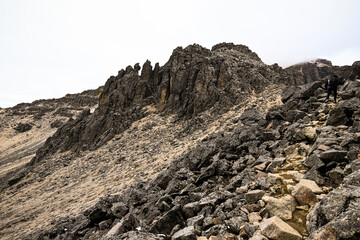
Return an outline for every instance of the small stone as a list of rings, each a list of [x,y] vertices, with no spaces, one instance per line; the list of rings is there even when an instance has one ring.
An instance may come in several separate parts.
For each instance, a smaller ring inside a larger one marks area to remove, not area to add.
[[[308,167],[311,168],[316,167],[316,169],[322,166],[324,166],[324,164],[321,160],[316,154],[313,154],[311,155],[304,160],[303,164]]]
[[[138,220],[131,214],[127,214],[126,216],[121,219],[121,221],[114,225],[107,233],[104,238],[107,239],[125,232],[132,230],[134,230],[139,224]]]
[[[128,208],[125,203],[119,202],[118,202],[114,204],[111,209],[112,214],[118,218],[122,218],[128,211]]]
[[[259,232],[257,232],[250,238],[248,239],[251,240],[268,240],[268,238],[263,235]]]
[[[203,236],[199,236],[198,238],[197,236],[197,240],[209,240],[207,238]]]
[[[112,220],[110,219],[103,221],[99,223],[99,229],[102,230],[108,229],[111,225],[112,224]]]
[[[254,169],[261,171],[265,170],[265,169],[269,163],[270,162],[264,162],[260,164],[255,166]]]
[[[222,220],[218,217],[214,217],[216,218],[213,218],[213,224],[216,225],[222,224]]]
[[[244,193],[248,191],[248,187],[247,186],[244,186],[236,188],[236,192],[237,194],[241,194]]]
[[[286,195],[281,198],[279,198],[269,197],[267,203],[266,208],[268,211],[270,215],[270,217],[275,216],[277,216],[284,220],[288,220],[292,219],[292,214],[295,209],[297,204],[296,203],[295,199],[290,195]]]
[[[188,219],[189,218],[190,218],[194,216],[201,210],[200,203],[198,202],[191,202],[193,203],[189,203],[183,206],[183,211]]]
[[[330,147],[325,145],[319,145],[317,149],[324,151],[325,151],[329,149],[330,149]]]
[[[299,210],[308,211],[309,210],[309,206],[308,205],[304,205],[302,206],[298,206],[295,208]]]
[[[191,217],[193,218],[188,218],[186,222],[187,224],[187,226],[193,226],[195,225],[199,226],[203,224],[204,219],[204,215],[198,215],[200,216]]]
[[[206,228],[213,225],[213,221],[212,217],[205,217],[203,221],[203,228]]]
[[[292,179],[284,179],[283,182],[287,185],[295,185],[296,184],[294,180]]]
[[[259,171],[258,172],[254,178],[254,180],[256,180],[267,175],[265,172]]]
[[[262,190],[252,190],[245,194],[245,198],[248,203],[255,203],[262,198],[262,196],[266,193]]]
[[[327,226],[324,228],[316,234],[313,238],[313,240],[336,240],[336,229],[330,226]]]
[[[309,127],[305,127],[303,131],[303,133],[309,140],[314,142],[315,141],[317,137],[316,128],[314,127],[307,126]]]
[[[274,170],[278,167],[279,167],[284,163],[286,159],[283,157],[278,157],[274,159],[273,158],[273,162],[272,160],[271,163],[267,166],[266,171],[267,172],[274,172]]]
[[[327,162],[333,161],[338,162],[342,162],[346,156],[347,155],[347,151],[337,150],[328,150],[320,154],[320,159]]]
[[[248,217],[249,221],[251,224],[254,223],[260,222],[262,219],[259,212],[252,212],[248,214]]]
[[[171,239],[174,240],[195,240],[197,239],[196,235],[197,231],[195,230],[194,226],[191,226],[184,228],[178,231],[173,235]]]
[[[313,193],[318,194],[322,193],[323,191],[321,189],[314,181],[306,179],[301,179],[299,183],[295,186],[299,186],[302,185],[307,187],[310,188]]]
[[[302,236],[294,229],[278,217],[274,215],[274,217],[268,219],[264,221],[260,224],[260,229],[262,234],[267,237],[271,239],[278,240],[285,240],[283,239],[290,240],[301,240]]]
[[[344,175],[344,171],[339,167],[337,167],[328,172],[328,175],[333,182],[338,185],[342,183]]]
[[[288,171],[283,173],[282,172],[281,176],[286,179],[287,178],[292,178],[290,179],[296,182],[299,182],[303,177],[305,175],[297,171]]]
[[[300,185],[296,187],[295,188],[292,192],[292,195],[300,205],[313,205],[317,202],[317,198],[315,194],[311,191],[311,189],[303,185]]]
[[[224,205],[224,209],[230,211],[228,210],[232,210],[234,206],[234,201],[231,199],[229,199],[225,201]]]
[[[233,217],[228,220],[225,221],[226,225],[229,226],[229,227],[232,232],[237,232],[235,233],[241,232],[241,230],[245,223],[245,222],[249,220],[245,218],[247,217],[246,216],[242,217],[236,216],[238,217]]]

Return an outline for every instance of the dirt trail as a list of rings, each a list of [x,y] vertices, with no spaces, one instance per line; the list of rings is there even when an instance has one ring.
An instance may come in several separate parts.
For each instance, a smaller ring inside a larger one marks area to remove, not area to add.
[[[285,150],[286,156],[286,161],[279,167],[275,169],[275,174],[272,174],[272,177],[276,177],[280,181],[276,181],[275,185],[271,187],[272,193],[273,191],[272,197],[280,198],[287,195],[291,195],[292,191],[299,182],[304,176],[304,174],[309,170],[303,165],[303,161],[308,157],[309,151],[316,140],[317,134],[316,136],[315,129],[320,128],[324,125],[327,115],[320,116],[321,120],[317,121],[313,121],[307,124],[308,132],[310,138],[313,138],[313,143],[309,143],[309,141],[305,141],[291,145]],[[286,222],[297,231],[307,240],[308,234],[306,223],[306,218],[311,209],[312,206],[303,205],[305,206],[297,206],[292,215],[292,219],[287,221]],[[332,103],[327,105],[331,110],[336,106]],[[323,195],[316,195],[320,200]],[[328,192],[326,188],[323,188],[324,192]]]

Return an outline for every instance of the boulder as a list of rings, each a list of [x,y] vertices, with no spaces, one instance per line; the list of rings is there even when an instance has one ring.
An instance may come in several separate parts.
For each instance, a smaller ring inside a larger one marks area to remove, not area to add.
[[[291,110],[285,113],[285,120],[289,122],[299,121],[297,120],[302,119],[306,116],[306,113],[302,111],[298,110]]]
[[[298,87],[293,86],[289,86],[285,88],[281,94],[281,99],[283,103],[286,103],[294,94],[298,89],[296,88]]]
[[[316,234],[315,235],[313,238],[313,240],[336,240],[336,229],[330,226],[327,226],[324,228]]]
[[[343,180],[344,174],[344,172],[339,166],[329,171],[327,174],[333,183],[337,185],[341,184]]]
[[[297,187],[298,189],[300,186],[304,186],[310,189],[313,193],[318,194],[322,193],[323,192],[320,187],[316,184],[316,182],[311,180],[305,179],[301,179],[299,183],[296,185],[294,191]]]
[[[323,185],[325,184],[325,180],[324,178],[318,170],[317,171],[318,167],[317,166],[313,166],[309,171],[308,170],[304,176],[304,179],[306,179],[314,181],[316,184]]]
[[[121,239],[132,240],[140,240],[138,239],[145,240],[161,240],[164,238],[151,233],[139,231],[130,231],[128,232],[127,232],[118,236],[111,238],[111,240]]]
[[[259,212],[252,212],[248,214],[249,223],[257,223],[262,220],[262,217],[261,217]]]
[[[326,125],[330,125],[334,126],[345,125],[349,122],[349,119],[348,119],[346,114],[342,108],[334,108],[336,109],[332,110],[326,122]]]
[[[28,131],[32,129],[32,125],[31,125],[28,123],[20,123],[13,129],[20,133],[23,133]]]
[[[263,201],[267,203],[266,208],[270,216],[270,217],[275,216],[279,217],[284,220],[288,220],[292,219],[293,213],[297,205],[295,199],[290,195],[286,195],[280,198],[270,197],[263,197]]]
[[[263,190],[258,190],[258,189],[256,190],[252,190],[248,192],[245,194],[245,198],[248,203],[255,203],[263,197],[265,193]]]
[[[187,218],[190,218],[194,216],[201,210],[200,203],[198,202],[191,202],[193,203],[189,203],[185,205],[184,205],[182,210]]]
[[[250,238],[248,239],[251,240],[268,240],[268,238],[263,235],[259,232],[257,232]]]
[[[245,124],[248,125],[252,123],[257,122],[261,120],[265,119],[266,115],[264,112],[260,112],[259,110],[252,108],[247,108],[240,117],[241,122],[245,125]]]
[[[317,137],[316,128],[314,127],[308,126],[304,128],[303,131],[304,136],[308,138],[310,141],[315,142],[315,141]]]
[[[324,166],[324,164],[321,160],[316,154],[313,154],[311,155],[304,160],[303,164],[308,167],[311,168],[316,167],[316,169],[320,167]]]
[[[241,228],[245,223],[245,222],[249,220],[245,217],[238,216],[234,217],[233,217],[228,220],[225,221],[226,225],[229,226],[229,230],[234,233],[238,234],[241,230]]]
[[[139,224],[138,220],[131,214],[129,214],[122,218],[121,221],[114,225],[108,232],[103,239],[105,240],[110,239],[114,236],[119,235],[126,232],[134,230]]]
[[[360,101],[359,97],[353,97],[353,98],[339,102],[339,103],[329,114],[329,116],[326,122],[326,125],[334,125],[332,126],[346,125],[351,126],[354,120],[354,118],[353,120],[356,111],[359,111]]]
[[[196,230],[194,226],[188,226],[190,227],[186,227],[176,232],[171,238],[173,240],[197,240],[197,238],[196,236],[198,232]]]
[[[185,221],[183,217],[183,214],[181,210],[181,206],[177,205],[170,210],[166,213],[150,227],[150,232],[164,234],[170,234],[173,228],[178,224],[181,226],[185,226]]]
[[[315,238],[315,236],[321,236],[334,235],[333,232],[336,232],[336,239],[356,239],[360,234],[360,190],[360,170],[357,171],[344,178],[343,184],[342,184],[327,195],[316,205],[308,215],[306,224],[311,239]]]
[[[114,216],[118,218],[122,218],[128,211],[128,208],[125,203],[119,202],[115,203],[111,208],[111,211]]]
[[[296,186],[292,192],[292,196],[295,198],[299,205],[313,205],[317,202],[317,198],[315,194],[311,191],[312,190],[304,185],[299,185],[297,188]]]
[[[320,156],[320,158],[322,161],[329,162],[333,161],[338,162],[343,162],[345,158],[347,155],[347,151],[339,150],[335,150],[331,149],[321,153]]]
[[[302,236],[294,229],[278,217],[274,215],[274,217],[267,219],[260,224],[260,229],[262,234],[267,237],[271,239],[278,240],[285,240],[283,239],[290,240],[301,240]]]
[[[202,225],[204,220],[204,215],[200,215],[190,218],[188,218],[186,222],[187,224],[187,226],[196,226],[194,225],[198,226]]]

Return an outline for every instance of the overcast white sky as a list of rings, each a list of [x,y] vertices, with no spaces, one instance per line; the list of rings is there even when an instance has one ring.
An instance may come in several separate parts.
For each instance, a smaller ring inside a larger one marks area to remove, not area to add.
[[[68,93],[75,93],[94,88],[104,84],[110,75],[116,75],[118,70],[139,62],[141,66],[148,58],[154,64],[158,62],[162,65],[168,60],[174,48],[196,43],[208,48],[220,42],[230,42],[247,45],[251,50],[255,51],[266,64],[278,63],[284,67],[300,62],[320,58],[330,59],[334,65],[350,65],[356,60],[360,60],[360,1],[356,0],[246,0],[183,0],[179,1],[163,0],[141,0],[123,1],[100,0],[96,1],[86,0],[0,0],[0,107],[9,107],[21,102],[30,102],[37,99],[61,97]]]

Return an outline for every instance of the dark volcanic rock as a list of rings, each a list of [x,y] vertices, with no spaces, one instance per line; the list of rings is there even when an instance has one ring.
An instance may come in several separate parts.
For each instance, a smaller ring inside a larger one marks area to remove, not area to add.
[[[346,125],[350,126],[354,124],[354,120],[356,121],[358,117],[360,114],[360,98],[356,97],[340,102],[339,103],[330,113],[326,125],[334,125],[332,126]]]
[[[360,171],[358,170],[345,178],[343,184],[341,185],[321,200],[310,213],[307,218],[307,227],[311,237],[314,238],[319,235],[323,234],[324,229],[329,228],[336,232],[337,239],[357,239],[360,235],[360,192],[360,185],[359,181],[360,177]]]
[[[28,131],[32,129],[32,125],[31,125],[27,123],[21,123],[19,124],[14,128],[17,132],[22,133]]]
[[[312,235],[333,233],[333,229],[346,238],[358,236],[358,224],[349,225],[358,218],[358,173],[345,177],[357,168],[358,141],[356,125],[360,120],[355,97],[340,101],[337,106],[346,116],[347,126],[338,129],[333,126],[321,126],[318,116],[326,117],[330,110],[329,104],[321,103],[321,79],[329,74],[331,63],[321,60],[299,69],[293,68],[301,74],[292,76],[295,85],[305,81],[306,85],[289,88],[283,94],[284,105],[274,107],[266,114],[251,106],[234,122],[230,130],[222,130],[199,141],[197,146],[175,159],[168,168],[148,183],[137,182],[121,195],[102,198],[98,203],[78,217],[79,221],[68,219],[42,235],[49,238],[74,239],[90,234],[82,239],[91,239],[92,232],[116,239],[135,237],[141,238],[143,230],[145,239],[152,236],[162,236],[167,239],[194,239],[200,235],[221,237],[231,233],[247,239],[262,235],[277,239],[301,239],[299,233],[276,217],[268,219],[278,205],[287,206],[288,220],[292,219],[296,204],[292,196],[280,198],[278,194],[288,194],[292,184],[305,178],[314,179],[317,183],[326,185],[315,194],[340,185],[327,196],[318,196],[304,187],[293,193],[300,204],[314,204],[323,197],[313,210],[308,219],[308,231]],[[51,137],[32,162],[33,165],[52,152],[69,150],[78,151],[97,148],[119,133],[127,129],[133,122],[142,118],[148,114],[146,106],[151,105],[161,114],[178,114],[177,121],[187,118],[196,118],[201,111],[209,110],[209,114],[221,114],[242,100],[245,95],[262,92],[269,84],[287,82],[290,78],[280,68],[263,64],[257,55],[244,46],[222,43],[213,47],[211,51],[198,45],[175,49],[168,62],[162,68],[158,64],[153,68],[148,60],[141,69],[138,64],[126,68],[108,80],[100,96],[98,108],[93,112],[85,109],[79,118],[70,120]],[[275,206],[264,202],[270,196]],[[63,233],[64,227],[71,229],[72,233]],[[301,159],[306,159],[304,163],[310,170],[301,165]],[[313,137],[305,129],[310,126]],[[303,212],[307,206],[299,206]],[[262,220],[260,230],[257,222]],[[280,174],[285,169],[289,174]],[[344,73],[350,69],[338,70]],[[135,228],[143,229],[134,233]],[[282,204],[286,200],[292,204]]]
[[[183,216],[181,211],[181,207],[179,206],[175,206],[162,217],[152,225],[150,231],[155,233],[166,234],[170,234],[173,228],[178,224],[182,226],[186,225],[185,224]]]
[[[320,159],[327,162],[334,161],[338,162],[342,162],[346,156],[347,155],[347,151],[335,150],[329,150],[320,154]]]
[[[140,67],[138,63],[133,67],[129,66],[124,70],[119,71],[118,76],[111,76],[106,83],[99,98],[99,105],[95,112],[84,111],[78,119],[70,121],[60,128],[56,134],[46,142],[43,148],[39,150],[31,164],[36,163],[45,156],[54,152],[70,150],[77,151],[97,148],[130,126],[132,122],[140,119],[147,115],[147,111],[144,107],[151,104],[156,106],[157,110],[166,113],[175,113],[182,117],[191,117],[214,106],[217,113],[222,112],[241,101],[244,95],[262,91],[270,84],[284,82],[279,71],[262,63],[259,57],[245,46],[226,43],[215,45],[211,51],[196,44],[183,48],[179,47],[174,50],[168,62],[162,68],[157,65],[153,68],[148,60],[143,66],[139,75]]]
[[[312,62],[308,62],[294,65],[284,69],[288,72],[290,80],[293,85],[299,85],[309,83],[323,79],[325,77],[330,75],[332,68],[332,64],[330,61],[323,59],[317,59],[316,61]]]

